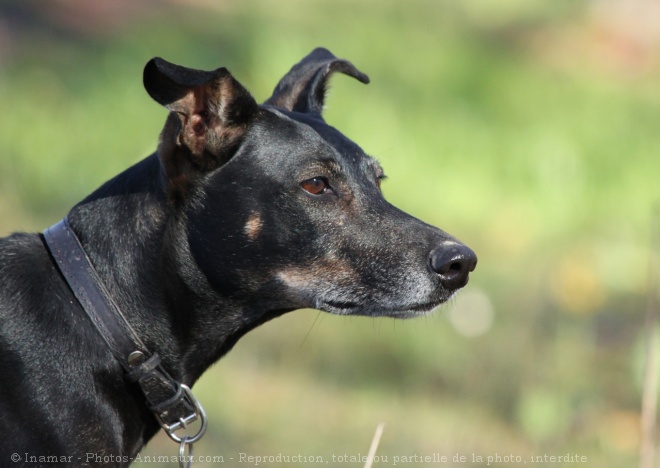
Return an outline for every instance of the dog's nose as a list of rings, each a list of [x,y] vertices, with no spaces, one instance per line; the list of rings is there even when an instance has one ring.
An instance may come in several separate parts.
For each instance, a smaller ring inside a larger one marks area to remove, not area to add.
[[[448,242],[432,251],[430,257],[430,267],[440,278],[441,284],[446,288],[450,290],[459,289],[467,284],[469,273],[475,269],[477,262],[477,257],[474,251],[462,244],[454,242]]]

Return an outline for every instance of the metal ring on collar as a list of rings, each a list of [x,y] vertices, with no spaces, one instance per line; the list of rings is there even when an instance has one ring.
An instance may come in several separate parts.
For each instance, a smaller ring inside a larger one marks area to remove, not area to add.
[[[194,456],[193,445],[192,443],[188,442],[188,436],[183,436],[180,444],[179,451],[179,468],[191,468]],[[186,444],[188,447],[188,456],[185,455]]]
[[[190,445],[203,437],[207,428],[207,416],[201,404],[193,394],[189,387],[181,383],[180,385],[185,394],[195,407],[195,417],[186,421],[181,421],[172,425],[168,425],[159,420],[161,422],[161,426],[172,440],[183,445]],[[186,427],[188,423],[194,421],[197,417],[201,420],[201,425],[197,433],[192,436],[187,436],[179,437],[174,433],[179,430]]]

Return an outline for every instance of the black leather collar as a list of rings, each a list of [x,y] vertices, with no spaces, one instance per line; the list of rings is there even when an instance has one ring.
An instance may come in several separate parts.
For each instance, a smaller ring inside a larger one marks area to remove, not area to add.
[[[124,316],[102,282],[66,218],[44,231],[45,242],[55,262],[74,295],[93,323],[115,358],[124,368],[126,381],[138,383],[145,397],[149,409],[153,412],[161,426],[174,441],[181,443],[182,449],[186,443],[190,445],[202,436],[206,428],[206,416],[201,406],[188,387],[174,380],[161,365],[158,355],[149,351]],[[200,417],[202,426],[197,434],[191,437],[175,435],[175,431],[185,427]]]

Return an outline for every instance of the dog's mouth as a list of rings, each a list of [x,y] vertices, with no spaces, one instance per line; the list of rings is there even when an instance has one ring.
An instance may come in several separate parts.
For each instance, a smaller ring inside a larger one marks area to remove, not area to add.
[[[327,312],[339,315],[359,315],[375,317],[411,318],[416,316],[425,315],[446,301],[450,298],[440,298],[429,302],[410,304],[392,305],[384,306],[375,304],[371,305],[349,301],[333,300],[322,300],[316,307]]]

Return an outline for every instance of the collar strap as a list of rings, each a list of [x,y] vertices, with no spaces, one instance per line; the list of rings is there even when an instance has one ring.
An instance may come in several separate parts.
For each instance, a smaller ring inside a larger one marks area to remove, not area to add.
[[[203,409],[188,387],[174,380],[162,366],[158,355],[149,351],[124,316],[104,285],[77,237],[65,218],[43,232],[46,244],[59,269],[71,290],[116,359],[125,371],[125,380],[138,383],[145,397],[147,405],[170,438],[184,445],[193,443],[202,437],[206,429],[206,416]],[[200,418],[202,425],[197,435],[180,437],[173,433]]]

